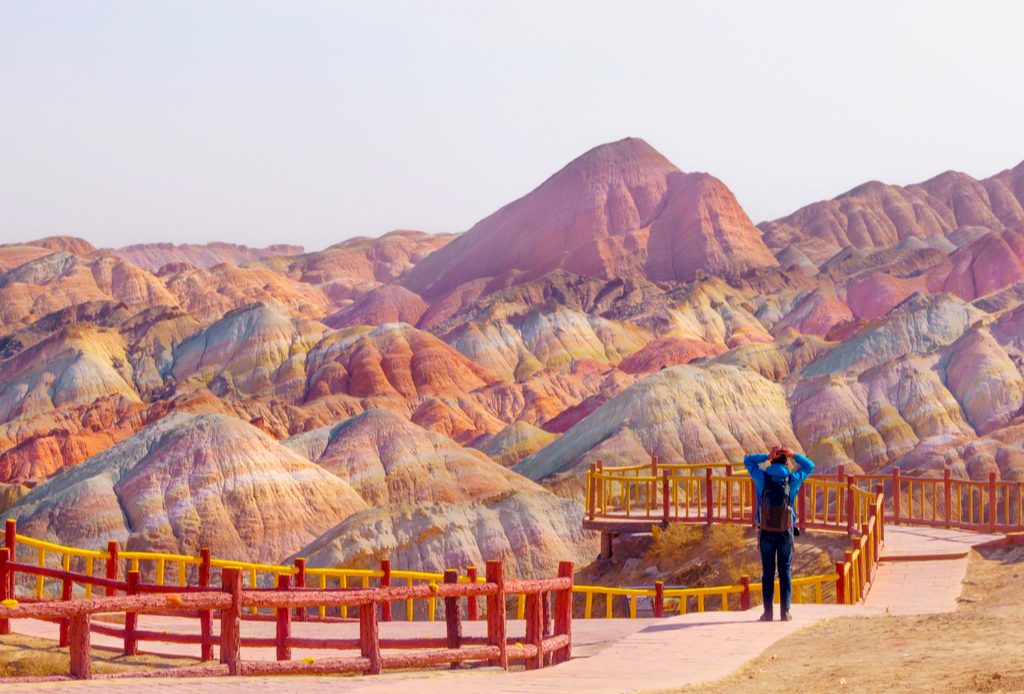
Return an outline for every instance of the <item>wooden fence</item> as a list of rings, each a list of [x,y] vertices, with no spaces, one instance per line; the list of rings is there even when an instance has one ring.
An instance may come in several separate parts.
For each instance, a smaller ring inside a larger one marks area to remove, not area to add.
[[[947,467],[941,477],[907,477],[897,467],[888,475],[847,475],[842,465],[835,475],[813,475],[802,484],[796,501],[799,528],[845,530],[851,535],[861,531],[873,502],[873,493],[881,486],[887,501],[884,510],[885,520],[897,524],[927,525],[990,532],[1024,531],[1024,482],[997,481],[994,471],[986,481],[954,479]],[[589,528],[614,527],[624,522],[755,523],[754,485],[745,469],[731,466],[666,465],[653,458],[649,465],[605,468],[599,461],[587,470],[585,503]]]
[[[381,560],[379,569],[308,567],[305,558],[297,558],[292,565],[262,564],[214,557],[206,547],[196,556],[157,552],[123,550],[116,541],[109,541],[104,549],[88,549],[62,545],[19,534],[14,519],[7,519],[4,545],[15,558],[24,562],[114,581],[138,571],[146,582],[160,586],[208,586],[219,579],[220,572],[226,568],[240,569],[246,588],[270,588],[279,585],[282,577],[288,577],[295,588],[339,589],[426,585],[443,581],[444,574],[392,569],[390,560]],[[399,604],[404,610],[388,603],[381,612],[383,622],[402,617],[410,622],[417,617],[432,621],[436,620],[438,597],[430,596],[422,599],[410,598]],[[349,608],[344,605],[319,605],[298,615],[301,620],[331,621],[349,618]],[[62,585],[51,574],[41,573],[31,579],[31,589],[36,599],[61,596]],[[476,567],[470,567],[457,579],[464,584],[483,581]],[[85,582],[81,589],[85,597],[93,597],[93,585],[101,586],[108,595],[114,590],[99,582]],[[269,619],[274,616],[268,611],[253,607],[246,611],[246,618]],[[476,619],[477,609],[473,605],[472,618]]]
[[[658,522],[665,524],[674,522],[755,524],[754,483],[746,472],[734,473],[732,466],[659,466],[656,458],[647,467],[606,468],[598,461],[587,470],[586,497],[587,520],[590,527],[614,527],[623,521]],[[795,504],[800,528],[845,531],[853,535],[866,521],[875,495],[854,477],[841,472],[833,477],[811,476],[801,486]]]
[[[792,578],[792,602],[822,603],[832,596],[837,604],[856,604],[864,598],[874,576],[884,539],[884,518],[885,498],[881,485],[876,485],[873,492],[855,488],[853,494],[855,512],[843,518],[841,529],[846,529],[846,517],[862,520],[851,535],[851,548],[845,552],[844,560],[837,562],[835,573]],[[758,595],[762,584],[751,582],[749,577],[743,575],[739,584],[696,588],[666,588],[659,582],[652,588],[639,588],[574,585],[574,593],[585,595],[582,613],[584,619],[593,618],[595,597],[603,597],[603,617],[612,618],[614,599],[626,600],[627,616],[636,618],[638,598],[651,598],[653,615],[659,617],[674,611],[685,614],[692,608],[700,613],[708,609],[749,609],[752,595]],[[781,598],[776,580],[775,600]],[[721,522],[717,514],[712,517],[712,522]],[[671,604],[677,605],[674,610],[668,609]]]
[[[386,669],[425,667],[471,661],[486,662],[507,669],[510,662],[522,661],[529,670],[569,659],[571,652],[573,563],[562,561],[556,578],[533,580],[505,580],[501,561],[488,561],[483,581],[461,584],[455,571],[445,572],[442,583],[408,586],[324,590],[292,587],[289,576],[282,576],[275,589],[244,589],[242,570],[230,567],[221,569],[221,586],[164,586],[141,582],[139,571],[129,571],[126,582],[11,561],[10,551],[0,548],[0,634],[10,633],[10,619],[34,618],[60,621],[60,645],[70,646],[70,675],[75,678],[91,678],[90,634],[102,633],[122,638],[125,655],[136,654],[141,641],[198,644],[202,661],[212,660],[214,645],[219,647],[220,663],[134,674],[164,676],[356,673],[376,674]],[[385,606],[395,602],[430,598],[444,601],[446,619],[444,636],[415,639],[381,639],[377,625]],[[299,638],[290,633],[295,610],[300,614],[324,604],[338,605],[358,611],[359,635],[357,639]],[[200,620],[200,634],[173,634],[138,629],[138,615],[151,612]],[[19,574],[60,580],[63,587],[61,600],[18,599],[14,594],[15,577]],[[244,612],[255,609],[273,610],[277,634],[272,638],[243,637],[240,630]],[[462,600],[471,606],[481,597],[485,601],[487,637],[469,637],[462,634]],[[525,604],[525,636],[507,636],[506,599],[521,596]],[[291,659],[292,648],[358,651],[359,655],[295,661]],[[241,659],[241,647],[275,647],[277,662],[249,662]],[[76,583],[106,590],[107,596],[75,599],[71,597]],[[120,627],[92,622],[92,616],[99,613],[124,613],[124,624]],[[214,612],[219,614],[220,635],[213,635]]]

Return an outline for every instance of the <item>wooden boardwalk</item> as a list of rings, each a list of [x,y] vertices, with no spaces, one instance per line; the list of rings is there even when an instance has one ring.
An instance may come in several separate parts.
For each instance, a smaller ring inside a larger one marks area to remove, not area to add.
[[[884,560],[864,604],[857,606],[795,605],[793,622],[759,623],[759,611],[694,613],[662,619],[574,620],[574,657],[569,663],[534,671],[505,672],[485,667],[466,671],[432,671],[349,677],[171,679],[145,681],[146,690],[173,692],[243,692],[269,690],[280,692],[410,692],[443,689],[444,694],[522,692],[607,694],[665,688],[712,681],[731,673],[790,633],[830,617],[877,614],[914,614],[953,611],[967,565],[967,549],[994,536],[938,528],[887,527]],[[97,680],[4,686],[6,692],[99,690],[122,692],[138,691],[139,680]],[[411,635],[435,628],[425,623],[391,623],[386,628]],[[273,657],[273,650],[246,650],[245,658]],[[302,629],[344,629],[352,626],[304,624]],[[273,624],[246,622],[245,629],[272,629]],[[36,632],[49,625],[16,628]],[[480,623],[467,623],[467,631],[481,628]],[[153,649],[171,653],[178,645]]]

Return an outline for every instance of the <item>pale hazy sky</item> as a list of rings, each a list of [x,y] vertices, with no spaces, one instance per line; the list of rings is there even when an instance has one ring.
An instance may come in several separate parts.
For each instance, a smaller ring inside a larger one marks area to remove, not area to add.
[[[952,167],[982,178],[1024,160],[1024,2],[624,2],[437,2],[351,2],[0,0],[0,243],[52,234],[78,234],[101,246],[148,241],[231,241],[259,245],[286,241],[317,249],[348,237],[402,228],[457,232],[527,191],[580,153],[598,144],[628,136],[643,137],[684,171],[707,170],[727,182],[755,221],[773,218],[871,179],[910,184]]]

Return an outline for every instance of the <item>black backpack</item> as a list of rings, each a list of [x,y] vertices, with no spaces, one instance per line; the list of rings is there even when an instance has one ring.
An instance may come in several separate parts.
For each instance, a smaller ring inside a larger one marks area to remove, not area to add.
[[[784,480],[780,480],[769,475],[765,475],[764,487],[759,503],[760,530],[775,532],[783,532],[792,529],[793,525],[790,491],[790,483],[788,474]]]

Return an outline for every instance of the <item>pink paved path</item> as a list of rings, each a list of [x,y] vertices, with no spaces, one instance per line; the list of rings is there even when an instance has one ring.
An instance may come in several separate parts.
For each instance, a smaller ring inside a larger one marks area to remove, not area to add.
[[[173,692],[250,692],[254,691],[297,692],[405,692],[443,689],[445,694],[584,691],[588,694],[606,694],[674,687],[711,681],[729,674],[791,632],[834,616],[877,614],[911,614],[953,611],[966,569],[968,547],[996,536],[937,529],[889,527],[883,556],[947,555],[935,561],[883,561],[865,603],[860,606],[794,605],[794,622],[757,623],[758,611],[698,613],[657,620],[574,620],[574,659],[568,663],[536,671],[506,673],[489,667],[463,672],[437,671],[353,677],[332,676],[275,678],[234,678],[147,680],[145,689]],[[139,679],[4,686],[5,692],[98,689],[116,692],[139,691]],[[434,633],[438,625],[393,623],[381,626],[405,633]],[[301,630],[352,629],[352,625],[296,625],[297,636]],[[273,650],[245,649],[244,659],[273,658]],[[38,622],[16,623],[19,631],[41,634]],[[273,624],[247,622],[244,627],[254,632],[273,629]],[[522,622],[512,622],[509,633],[522,633]],[[474,632],[483,628],[482,623],[466,624]],[[194,645],[184,652],[194,653]],[[306,655],[296,650],[296,658]]]
[[[886,527],[886,542],[874,584],[864,602],[865,607],[896,615],[931,614],[955,611],[962,583],[967,571],[967,554],[971,546],[995,539],[1000,536],[924,527]],[[928,560],[909,559],[928,555],[937,558]]]

